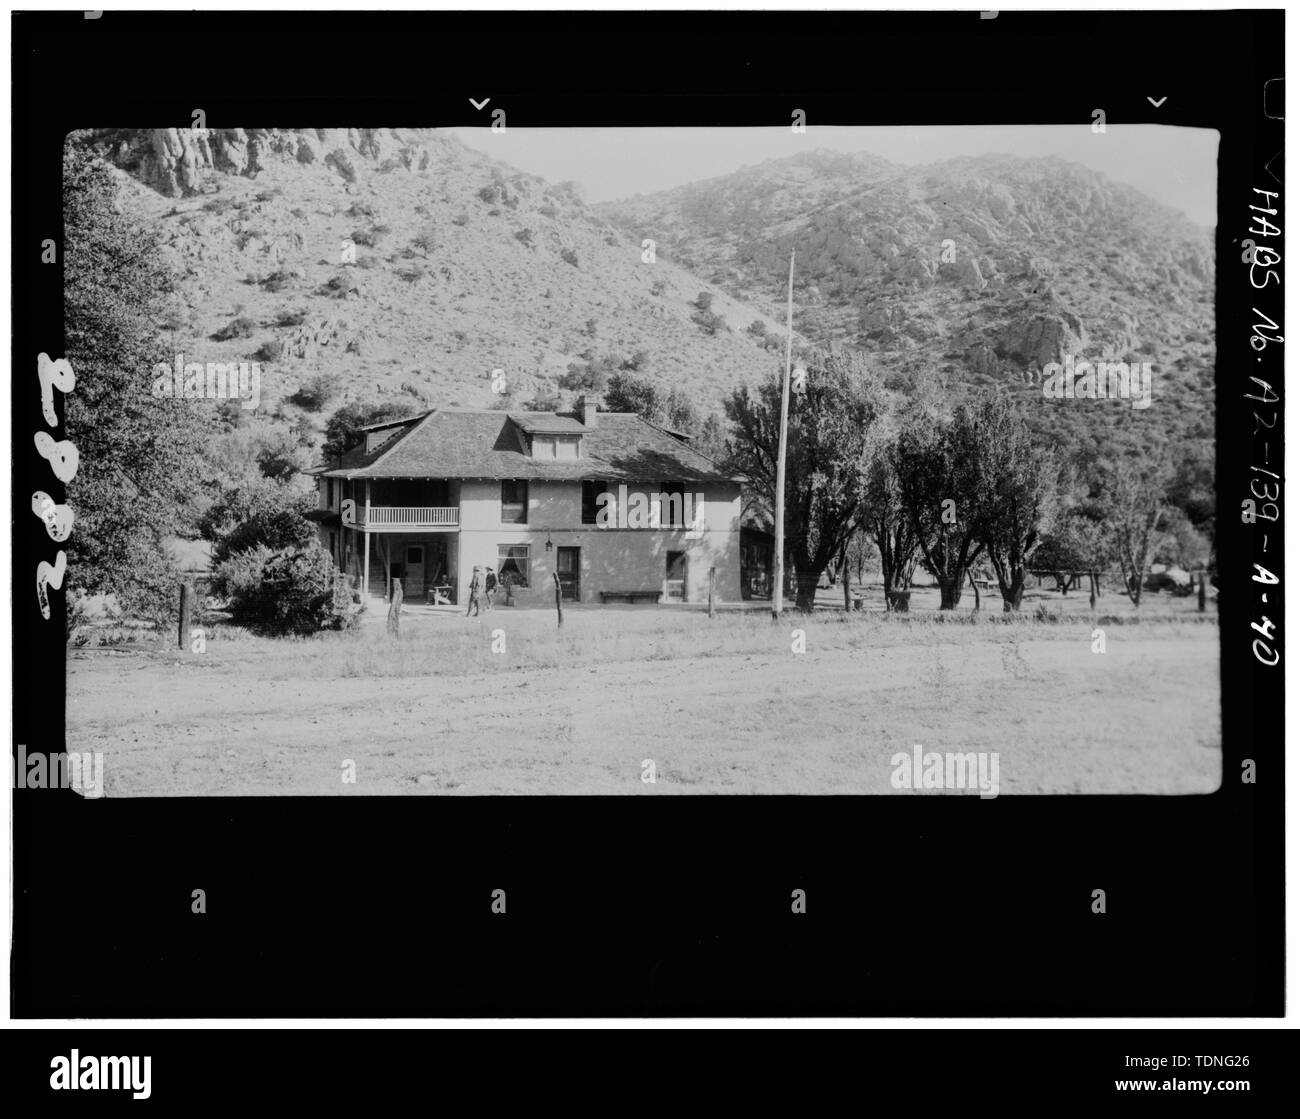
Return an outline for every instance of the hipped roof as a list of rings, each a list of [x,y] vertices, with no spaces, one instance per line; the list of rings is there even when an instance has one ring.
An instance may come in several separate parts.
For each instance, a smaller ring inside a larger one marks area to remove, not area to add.
[[[337,466],[324,465],[309,472],[324,477],[381,479],[434,478],[568,480],[605,479],[634,482],[674,481],[708,483],[737,482],[710,459],[634,413],[600,413],[590,428],[572,417],[546,412],[513,412],[453,409],[436,409],[411,419],[383,444],[367,454],[363,442],[346,453]],[[568,462],[531,458],[525,432],[529,431],[582,433],[582,457]]]

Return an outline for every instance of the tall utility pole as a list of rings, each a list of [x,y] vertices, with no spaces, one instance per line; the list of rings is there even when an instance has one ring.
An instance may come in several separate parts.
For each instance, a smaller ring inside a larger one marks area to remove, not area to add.
[[[794,251],[792,247],[790,262],[788,287],[786,359],[782,390],[775,498],[775,549],[773,563],[772,618],[779,621],[783,606],[783,591],[784,573],[783,569],[784,537],[785,469],[792,348],[792,326]]]

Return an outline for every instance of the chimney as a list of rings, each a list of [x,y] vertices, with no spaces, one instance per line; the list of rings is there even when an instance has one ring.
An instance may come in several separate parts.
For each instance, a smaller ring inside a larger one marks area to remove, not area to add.
[[[576,403],[583,425],[589,428],[595,428],[597,421],[597,409],[603,401],[600,395],[595,393],[588,393],[578,398]]]

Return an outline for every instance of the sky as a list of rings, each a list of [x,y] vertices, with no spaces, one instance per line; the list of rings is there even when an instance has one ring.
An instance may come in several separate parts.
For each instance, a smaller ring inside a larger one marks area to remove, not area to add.
[[[1032,126],[838,127],[808,125],[806,134],[794,134],[788,125],[765,128],[679,128],[507,129],[493,134],[488,128],[451,129],[467,145],[553,182],[575,180],[592,203],[657,191],[733,172],[741,167],[818,148],[847,152],[869,152],[898,164],[926,164],[958,156],[996,153],[1023,156],[1055,155],[1085,165],[1183,212],[1196,224],[1212,228],[1216,223],[1218,131],[1155,125],[1107,124],[1105,133],[1093,133],[1091,124]]]

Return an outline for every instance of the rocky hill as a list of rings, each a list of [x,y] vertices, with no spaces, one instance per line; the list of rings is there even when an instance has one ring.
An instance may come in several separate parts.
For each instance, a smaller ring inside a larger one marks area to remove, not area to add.
[[[1165,436],[1206,449],[1213,435],[1214,383],[1213,232],[1195,227],[1183,215],[1097,173],[1057,158],[967,157],[921,167],[898,167],[873,156],[817,151],[738,170],[727,176],[600,206],[597,211],[631,238],[656,238],[661,254],[778,319],[782,315],[790,250],[796,250],[795,325],[805,336],[862,348],[893,385],[905,392],[924,382],[957,397],[972,386],[999,383],[1023,398],[1028,418],[1045,434],[1082,453],[1103,446],[1143,453]],[[1153,367],[1153,406],[1142,412],[1116,402],[1043,401],[1038,379],[1043,366],[1071,354],[1077,359],[1150,362]]]
[[[522,173],[434,130],[96,130],[88,139],[122,176],[123,203],[160,231],[178,277],[176,310],[164,326],[174,349],[193,361],[261,360],[263,402],[257,420],[318,438],[326,414],[349,400],[492,406],[568,402],[589,367],[628,368],[686,392],[707,415],[734,385],[767,376],[779,363],[788,254],[796,250],[796,331],[806,340],[858,347],[900,393],[926,387],[954,401],[977,385],[1000,384],[1022,401],[1029,423],[1082,464],[1175,441],[1177,457],[1212,461],[1214,370],[1212,236],[1177,213],[1095,172],[1061,160],[986,156],[904,168],[867,154],[807,153],[661,193],[597,206],[585,205],[576,187]],[[1136,411],[1123,402],[1044,401],[1038,379],[1044,364],[1069,356],[1153,364],[1153,405]]]
[[[121,174],[124,204],[159,230],[178,276],[177,310],[164,326],[176,351],[200,361],[261,360],[263,416],[320,426],[325,414],[349,400],[409,400],[414,408],[445,404],[496,408],[554,396],[571,369],[611,358],[666,384],[686,387],[707,415],[730,387],[766,373],[772,362],[742,329],[760,318],[774,331],[779,324],[718,289],[707,315],[695,304],[708,285],[670,261],[645,262],[641,239],[620,233],[584,203],[572,184],[553,185],[486,157],[436,130],[163,129],[94,131],[88,140]]]

